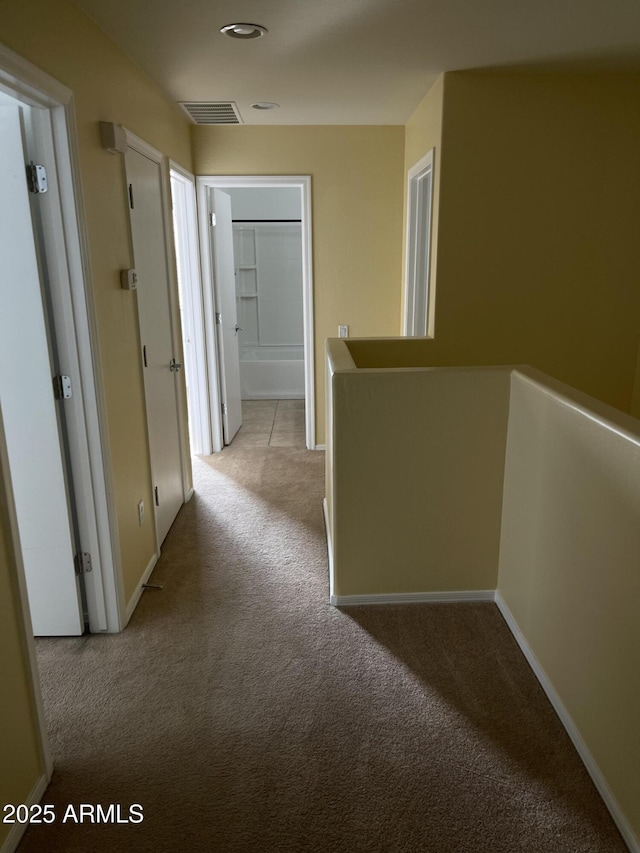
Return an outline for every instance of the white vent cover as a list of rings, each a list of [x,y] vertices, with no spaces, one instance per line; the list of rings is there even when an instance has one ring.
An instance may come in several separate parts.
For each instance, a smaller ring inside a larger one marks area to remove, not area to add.
[[[240,124],[242,121],[235,102],[179,102],[182,108],[197,125],[219,125]]]

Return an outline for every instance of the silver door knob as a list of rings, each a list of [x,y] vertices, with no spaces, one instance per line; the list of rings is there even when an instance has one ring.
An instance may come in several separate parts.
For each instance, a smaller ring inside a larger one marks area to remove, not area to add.
[[[177,372],[182,368],[182,364],[177,362],[176,362],[175,358],[172,358],[169,364],[169,369],[173,372]]]
[[[244,330],[243,327],[242,327],[237,324],[235,325],[235,329],[236,335],[239,331],[243,331]]]

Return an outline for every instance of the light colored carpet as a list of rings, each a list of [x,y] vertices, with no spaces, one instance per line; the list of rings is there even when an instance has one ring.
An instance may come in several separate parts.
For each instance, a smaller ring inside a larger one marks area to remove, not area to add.
[[[219,851],[223,853],[356,853],[360,851],[458,853],[560,853],[613,853],[626,849],[553,711],[494,605],[438,605],[337,609],[328,605],[327,563],[322,520],[323,454],[304,450],[237,447],[195,464],[197,494],[174,523],[153,578],[165,590],[145,593],[128,629],[121,635],[37,642],[56,771],[44,801],[55,805],[59,817],[69,803],[141,804],[146,818],[139,826],[55,824],[30,828],[19,850],[77,853],[92,851]]]

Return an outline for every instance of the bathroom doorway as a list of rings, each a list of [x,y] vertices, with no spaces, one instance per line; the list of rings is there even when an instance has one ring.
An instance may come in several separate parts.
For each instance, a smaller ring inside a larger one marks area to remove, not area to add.
[[[304,420],[306,448],[315,449],[313,314],[311,263],[310,177],[199,177],[197,181],[202,265],[204,320],[206,329],[211,423],[212,450],[219,450],[233,438],[224,436],[223,423],[229,379],[220,375],[225,353],[210,344],[224,334],[224,322],[231,322],[236,332],[230,344],[236,348],[239,365],[237,390],[242,402],[243,413],[255,408],[258,401],[293,401],[287,408],[296,408]],[[233,278],[226,283],[216,279],[216,248],[209,229],[216,228],[214,192],[223,192],[230,200],[232,227]],[[225,287],[232,290],[235,309],[232,319],[218,308],[224,296],[219,291]]]
[[[226,190],[231,200],[234,255],[234,265],[240,363],[241,398],[243,402],[257,400],[304,399],[304,343],[302,265],[301,199],[299,190],[291,187],[249,188],[240,187]]]

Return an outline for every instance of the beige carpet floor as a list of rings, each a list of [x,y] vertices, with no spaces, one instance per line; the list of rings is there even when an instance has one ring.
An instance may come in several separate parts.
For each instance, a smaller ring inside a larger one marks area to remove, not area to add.
[[[112,851],[219,851],[223,853],[356,853],[360,851],[456,853],[615,853],[626,849],[556,716],[494,605],[430,605],[337,609],[328,605],[327,565],[322,516],[323,453],[271,446],[230,448],[210,459],[195,460],[197,496],[181,511],[167,539],[153,580],[165,589],[146,592],[127,630],[121,635],[38,641],[38,655],[56,770],[43,802],[55,804],[57,823],[28,829],[20,853]],[[63,824],[60,818],[68,804],[121,804],[124,817],[133,802],[144,808],[143,824]]]

